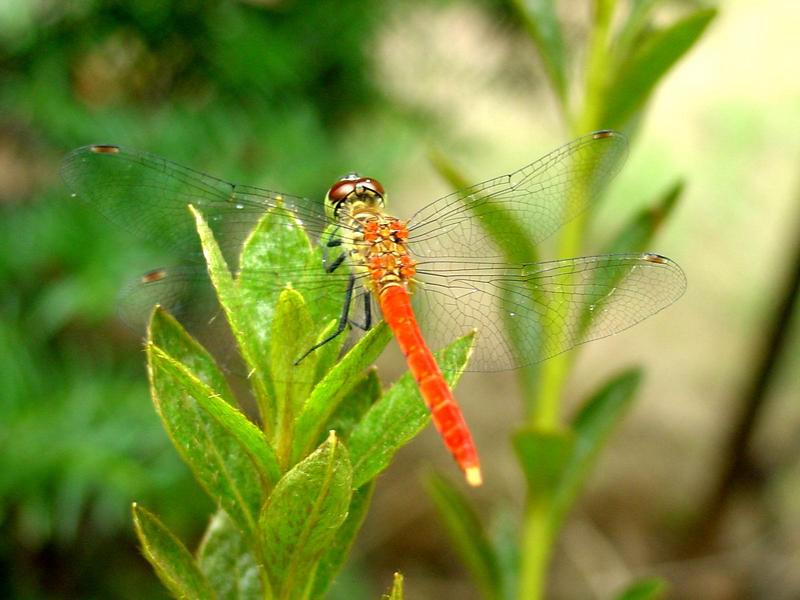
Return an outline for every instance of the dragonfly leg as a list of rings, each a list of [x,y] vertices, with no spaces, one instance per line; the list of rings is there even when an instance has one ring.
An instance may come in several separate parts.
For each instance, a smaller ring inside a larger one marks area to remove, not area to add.
[[[308,350],[293,363],[296,366],[309,355],[316,350],[334,339],[344,332],[348,322],[348,318],[356,277],[352,274],[349,278],[346,293],[341,315],[335,331],[330,335],[321,341],[317,343]]]
[[[365,293],[361,295],[364,300],[364,323],[359,323],[352,319],[349,320],[349,323],[353,326],[364,331],[370,331],[372,323],[371,308],[371,296],[369,293]]]

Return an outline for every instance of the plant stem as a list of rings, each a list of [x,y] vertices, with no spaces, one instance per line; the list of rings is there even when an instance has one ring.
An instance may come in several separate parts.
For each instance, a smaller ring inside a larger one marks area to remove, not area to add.
[[[527,509],[523,526],[523,536],[521,544],[522,561],[518,597],[522,600],[537,600],[544,597],[547,570],[552,552],[553,536],[550,502],[542,497],[538,498],[529,496],[527,503]]]
[[[522,562],[520,576],[520,598],[526,600],[536,600],[544,596],[547,571],[551,556],[556,532],[549,497],[528,497],[522,535]],[[584,102],[581,113],[572,120],[573,135],[579,135],[603,126],[599,123],[608,75],[611,24],[617,0],[595,0],[593,27],[587,53]],[[535,403],[529,413],[529,423],[538,429],[550,432],[559,427],[562,392],[568,375],[571,361],[569,352],[551,359],[543,364],[539,372],[540,379]],[[586,214],[579,216],[565,226],[558,241],[558,257],[579,256],[587,222]]]

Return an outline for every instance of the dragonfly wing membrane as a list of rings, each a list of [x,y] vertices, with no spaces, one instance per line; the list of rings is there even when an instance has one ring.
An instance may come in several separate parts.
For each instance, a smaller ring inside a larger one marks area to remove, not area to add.
[[[74,196],[82,200],[117,225],[143,238],[156,242],[160,247],[180,252],[182,256],[201,260],[195,225],[186,206],[193,205],[205,216],[228,260],[235,261],[243,240],[265,212],[280,206],[286,207],[311,232],[320,235],[327,224],[321,203],[302,198],[224,181],[149,153],[112,146],[86,146],[72,151],[63,162],[61,170],[62,177]]]
[[[492,179],[441,198],[418,211],[409,221],[409,249],[418,257],[471,258],[503,257],[512,261],[522,245],[534,246],[551,235],[562,225],[581,213],[598,197],[621,167],[627,153],[627,142],[622,134],[610,131],[600,131],[581,137],[513,173]],[[522,260],[533,260],[534,256],[517,256]]]
[[[474,328],[478,330],[476,348],[468,369],[476,371],[495,371],[517,368],[545,360],[582,343],[614,334],[628,328],[668,306],[683,294],[686,284],[682,270],[672,260],[653,254],[620,254],[511,265],[487,262],[435,262],[419,265],[420,290],[415,299],[426,337],[434,348]]]

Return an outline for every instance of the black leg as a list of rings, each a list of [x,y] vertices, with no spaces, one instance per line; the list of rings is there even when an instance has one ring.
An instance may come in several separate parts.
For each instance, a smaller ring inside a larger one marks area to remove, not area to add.
[[[331,273],[337,269],[344,261],[346,257],[346,253],[340,253],[334,261],[329,264],[327,262],[327,257],[324,257],[323,259],[325,263],[324,265],[324,269],[327,273]]]
[[[364,331],[368,331],[371,327],[372,323],[371,312],[371,296],[369,292],[365,292],[362,296],[364,300],[364,323],[358,323],[353,320],[349,320],[350,324]]]
[[[355,282],[355,276],[351,275],[349,279],[342,311],[336,330],[326,338],[313,346],[295,361],[294,364],[296,366],[311,353],[337,337],[346,329]]]

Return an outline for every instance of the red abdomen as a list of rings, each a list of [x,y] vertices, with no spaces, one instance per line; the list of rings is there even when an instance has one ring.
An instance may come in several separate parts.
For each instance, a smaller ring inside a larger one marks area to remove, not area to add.
[[[433,422],[456,461],[464,473],[469,484],[480,485],[482,481],[478,456],[469,430],[461,412],[431,352],[424,341],[411,307],[408,293],[403,285],[389,285],[380,290],[379,299],[384,318],[392,330],[401,350],[406,357],[409,368],[418,385],[421,394],[431,413]]]

